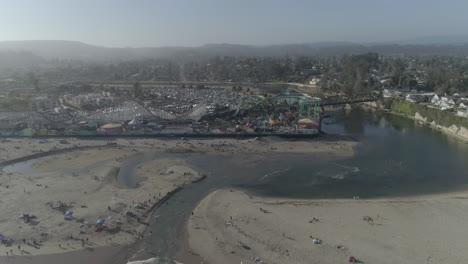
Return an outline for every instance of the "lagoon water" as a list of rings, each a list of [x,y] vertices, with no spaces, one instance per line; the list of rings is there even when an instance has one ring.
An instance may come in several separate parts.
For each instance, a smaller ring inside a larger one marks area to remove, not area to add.
[[[189,186],[173,196],[168,204],[158,209],[156,222],[149,227],[153,234],[158,234],[151,238],[152,252],[146,257],[157,256],[163,259],[174,254],[180,246],[178,242],[183,241],[184,225],[191,212],[198,202],[211,191],[220,188],[240,187],[257,194],[280,197],[309,198],[351,198],[358,195],[362,198],[428,194],[458,190],[468,188],[468,144],[451,138],[429,128],[416,125],[412,120],[380,113],[372,113],[354,110],[350,112],[341,112],[336,114],[337,123],[324,127],[324,132],[351,135],[361,142],[352,158],[337,160],[324,159],[316,155],[271,155],[265,160],[260,161],[253,155],[246,155],[231,157],[221,157],[209,155],[182,155],[186,159],[209,175],[205,181]]]
[[[265,195],[305,198],[347,198],[358,196],[362,198],[417,195],[454,191],[468,188],[468,143],[447,136],[430,128],[418,125],[414,121],[401,117],[388,114],[367,112],[359,110],[337,112],[335,116],[337,123],[323,126],[324,132],[330,133],[352,135],[362,143],[356,148],[356,155],[349,159],[334,161],[317,161],[309,160],[304,157],[290,160],[287,165],[290,169],[271,177],[266,181],[247,188]]]
[[[419,195],[462,190],[468,188],[468,144],[442,134],[427,127],[417,125],[414,121],[388,114],[366,112],[359,110],[335,112],[336,123],[322,126],[325,133],[350,135],[360,142],[355,156],[345,159],[332,160],[315,155],[284,155],[272,154],[261,158],[254,154],[223,156],[200,154],[167,154],[175,158],[183,158],[208,176],[204,181],[186,187],[171,198],[168,203],[157,209],[147,230],[152,232],[147,239],[151,245],[146,253],[138,256],[139,260],[157,256],[160,263],[170,263],[170,259],[180,248],[180,241],[184,241],[184,226],[193,209],[200,200],[211,191],[221,188],[239,187],[256,194],[280,197],[307,198],[351,198],[355,196],[366,198]],[[134,168],[144,162],[166,156],[166,154],[150,154],[137,159],[128,159],[120,170],[119,181],[128,187],[133,187],[136,182],[132,176]],[[21,169],[30,168],[29,162]],[[19,172],[20,168],[11,167],[14,171]],[[312,140],[321,140],[320,137]]]

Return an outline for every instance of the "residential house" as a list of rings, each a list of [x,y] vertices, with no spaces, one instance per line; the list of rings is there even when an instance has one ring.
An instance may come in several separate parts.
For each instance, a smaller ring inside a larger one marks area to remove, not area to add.
[[[319,77],[313,77],[309,82],[310,85],[314,87],[317,87],[319,85],[320,79]]]
[[[441,102],[445,102],[447,104],[451,105],[455,105],[456,103],[453,97],[445,96],[443,96],[439,99],[441,99]]]

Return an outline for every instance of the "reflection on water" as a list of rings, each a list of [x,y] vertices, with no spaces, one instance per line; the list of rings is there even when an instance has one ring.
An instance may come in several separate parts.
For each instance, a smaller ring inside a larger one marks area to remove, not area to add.
[[[347,198],[355,196],[369,197],[424,194],[463,189],[468,186],[468,144],[442,134],[427,127],[416,125],[414,121],[402,117],[379,113],[373,113],[353,110],[341,112],[335,115],[336,123],[324,125],[323,130],[328,133],[353,135],[362,143],[356,148],[357,154],[353,158],[336,161],[327,161],[315,155],[270,155],[268,159],[259,162],[255,154],[229,157],[225,157],[197,154],[170,154],[174,158],[181,158],[206,171],[211,172],[216,178],[203,185],[206,190],[230,186],[241,187],[264,195],[305,198]],[[134,175],[134,170],[139,164],[166,156],[167,154],[148,153],[126,160],[120,169],[118,180],[124,186],[131,188],[137,186],[138,180]],[[7,172],[31,173],[46,172],[35,169],[32,165],[39,161],[54,158],[50,156],[8,166],[3,169]],[[78,173],[96,168],[110,161],[100,161],[85,168],[52,170],[63,173]]]
[[[132,177],[135,168],[143,162],[159,158],[164,155],[184,159],[200,171],[208,175],[206,180],[186,187],[172,197],[169,202],[157,210],[148,229],[149,234],[146,241],[152,246],[146,257],[159,256],[161,260],[168,260],[178,250],[179,244],[186,222],[196,204],[211,191],[221,188],[240,187],[265,195],[305,198],[309,197],[332,198],[371,197],[441,192],[465,188],[468,182],[468,145],[427,128],[414,125],[413,121],[395,116],[357,111],[353,111],[335,116],[337,123],[324,126],[324,132],[353,135],[363,143],[357,149],[358,154],[351,159],[329,161],[322,159],[316,155],[294,155],[272,154],[265,160],[259,161],[257,154],[248,154],[229,156],[198,154],[147,154],[126,161],[120,174],[126,186],[132,187],[139,180]],[[25,167],[31,168],[30,164],[26,163]]]
[[[289,160],[281,165],[293,167],[289,171],[275,175],[260,183],[252,184],[247,188],[265,195],[297,197],[346,198],[355,196],[366,197],[424,194],[429,193],[444,192],[466,188],[468,183],[468,144],[442,134],[427,127],[415,125],[414,121],[404,118],[387,114],[365,112],[357,110],[342,112],[335,116],[337,123],[324,126],[323,130],[328,133],[346,134],[356,136],[363,143],[357,149],[357,155],[350,159],[332,162],[305,162],[299,159]]]
[[[91,170],[95,169],[110,162],[110,159],[106,160],[102,160],[94,163],[88,166],[83,167],[79,168],[59,168],[46,170],[35,167],[38,163],[43,161],[46,162],[55,158],[59,155],[64,155],[62,154],[56,154],[54,155],[37,158],[32,159],[21,162],[15,163],[4,167],[2,170],[7,173],[33,174],[38,173],[50,173],[52,172],[74,174],[75,173],[84,173]]]

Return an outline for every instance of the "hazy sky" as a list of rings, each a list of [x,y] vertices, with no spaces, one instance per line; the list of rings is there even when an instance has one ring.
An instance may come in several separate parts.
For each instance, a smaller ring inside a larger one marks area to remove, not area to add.
[[[468,34],[468,0],[277,0],[78,0],[0,0],[0,40],[28,40],[32,39],[65,40],[76,40],[92,44],[117,47],[128,46],[194,46],[209,43],[264,44],[275,44],[329,41],[362,41],[366,42],[395,40],[434,35],[457,35]]]

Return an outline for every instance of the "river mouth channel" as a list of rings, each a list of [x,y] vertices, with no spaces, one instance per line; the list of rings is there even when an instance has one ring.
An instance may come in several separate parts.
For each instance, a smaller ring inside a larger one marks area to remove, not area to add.
[[[130,188],[134,187],[138,180],[133,175],[134,169],[142,163],[165,157],[183,159],[187,161],[195,168],[208,176],[205,180],[185,187],[171,197],[168,203],[158,208],[152,217],[147,232],[149,236],[144,246],[147,250],[137,258],[158,257],[164,264],[180,250],[180,243],[183,238],[186,222],[196,204],[211,191],[222,188],[241,188],[254,194],[279,197],[304,198],[350,198],[357,195],[363,198],[372,198],[420,195],[465,190],[468,186],[468,144],[448,137],[427,127],[416,125],[414,121],[391,115],[354,110],[349,112],[336,112],[336,123],[324,126],[323,130],[328,133],[348,135],[354,136],[360,143],[356,150],[356,156],[345,159],[326,159],[316,155],[271,154],[261,157],[257,154],[247,154],[228,156],[223,156],[204,154],[176,154],[158,153],[141,155],[125,161],[120,169],[118,178],[120,183]],[[5,167],[5,171],[19,171],[18,167]],[[28,165],[21,165],[26,173]],[[92,165],[99,166],[105,163]]]

